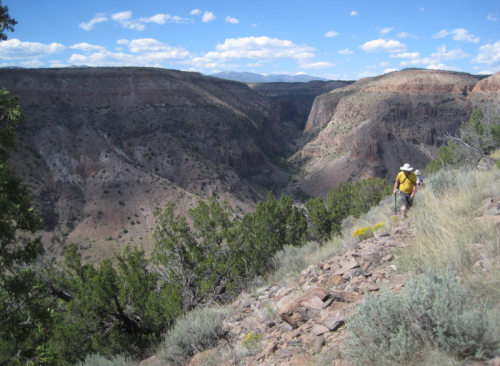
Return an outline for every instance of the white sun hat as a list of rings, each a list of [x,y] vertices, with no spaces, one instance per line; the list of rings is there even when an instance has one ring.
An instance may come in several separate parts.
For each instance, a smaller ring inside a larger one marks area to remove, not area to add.
[[[401,170],[406,171],[412,171],[413,169],[410,164],[406,163],[402,166],[404,167],[400,167]]]
[[[418,175],[421,175],[421,171],[417,169],[416,171],[415,169],[415,173],[418,177]]]

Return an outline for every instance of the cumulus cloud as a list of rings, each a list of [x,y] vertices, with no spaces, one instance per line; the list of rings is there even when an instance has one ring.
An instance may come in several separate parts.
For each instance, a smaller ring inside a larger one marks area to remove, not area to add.
[[[489,75],[493,74],[493,72],[489,70],[484,70],[480,71],[476,74],[481,75]]]
[[[80,43],[70,46],[71,49],[76,49],[83,52],[90,52],[103,51],[104,49],[104,47],[96,45],[88,44],[90,43],[82,42],[84,43]]]
[[[161,66],[165,63],[170,62],[175,62],[189,60],[190,54],[187,50],[177,47],[172,47],[168,45],[151,38],[129,40],[123,39],[116,42],[129,51],[111,52],[104,49],[100,49],[96,52],[92,52],[83,54],[75,53],[70,56],[69,63],[76,65],[99,66]]]
[[[481,40],[477,37],[468,33],[468,30],[467,30],[463,28],[459,28],[451,31],[453,35],[453,39],[457,41],[461,41],[468,42],[477,43]]]
[[[449,32],[448,30],[444,29],[437,33],[433,35],[433,38],[444,38],[452,34],[453,36],[453,40],[466,42],[477,43],[480,41],[480,38],[471,34],[469,34],[468,30],[463,28],[458,28]]]
[[[399,34],[398,32],[398,37],[401,38],[410,38],[417,39],[418,37],[411,33],[405,32],[400,32]]]
[[[61,52],[65,49],[65,46],[59,43],[54,43],[46,44],[35,42],[23,42],[15,38],[0,42],[0,59],[9,60],[22,60],[26,59],[27,63],[31,57],[31,59],[36,59]]]
[[[391,54],[390,57],[393,58],[399,58],[412,59],[416,59],[420,57],[420,53],[418,52],[403,52],[405,53]]]
[[[213,13],[209,11],[205,11],[205,12],[202,17],[202,21],[205,23],[207,23],[216,19],[216,17]]]
[[[162,25],[162,24],[169,23],[188,23],[190,19],[179,17],[181,16],[173,16],[169,14],[164,14],[160,13],[146,18],[140,18],[140,21],[146,23],[154,23]]]
[[[353,10],[350,12],[350,16],[357,16],[358,14],[359,13],[355,10]]]
[[[446,64],[439,63],[441,64],[432,64],[427,66],[427,69],[436,70],[444,70],[455,71],[459,71],[459,69],[457,67],[445,65]]]
[[[83,22],[79,24],[79,27],[87,31],[89,31],[93,29],[96,24],[102,23],[108,21],[108,19],[105,15],[101,14],[97,14],[96,16],[89,21],[87,22]]]
[[[310,69],[319,69],[326,68],[335,67],[335,64],[328,62],[317,62],[313,63],[305,64],[300,65],[301,68]]]
[[[394,68],[388,68],[384,70],[383,73],[386,74],[392,72],[398,71],[398,69]]]
[[[139,21],[137,20],[133,20],[131,19],[132,15],[132,11],[123,11],[125,12],[121,12],[113,14],[112,14],[111,18],[125,28],[141,31],[145,29],[145,25]]]
[[[487,64],[489,67],[498,69],[500,66],[500,41],[495,42],[497,43],[492,44],[488,44],[484,45],[479,48],[479,53],[473,61],[477,63]]]
[[[324,36],[328,38],[333,38],[337,36],[338,34],[339,36],[339,33],[335,31],[330,31],[326,32]]]
[[[439,38],[437,39],[447,37],[450,33],[445,29],[442,30],[432,36],[434,38]]]
[[[346,48],[337,52],[342,55],[350,55],[354,53],[355,52],[349,49],[350,48]]]
[[[192,11],[191,9],[190,15],[199,15],[203,12],[199,9],[193,9]]]
[[[388,53],[402,52],[406,50],[406,45],[398,41],[392,40],[377,39],[377,40],[368,41],[360,47],[367,52],[390,52]]]
[[[184,23],[184,24],[192,22],[191,19],[165,13],[159,13],[149,17],[144,17],[137,19],[132,19],[132,11],[123,11],[111,15],[111,19],[119,24],[125,28],[141,31],[146,28],[146,24],[151,23],[162,25],[168,23]]]
[[[438,48],[436,52],[431,55],[432,58],[442,60],[454,60],[468,57],[468,56],[462,49],[448,50],[447,49],[445,45],[443,45]]]
[[[455,70],[459,70],[455,67],[446,65],[441,61],[446,61],[460,59],[468,57],[468,55],[461,49],[448,50],[445,45],[443,45],[437,48],[436,52],[432,53],[430,57],[420,57],[419,52],[396,54],[398,55],[391,55],[391,57],[402,58],[408,59],[400,62],[400,66],[405,67],[423,66],[432,69]]]
[[[246,58],[251,59],[274,59],[287,58],[300,60],[314,57],[314,49],[308,46],[299,46],[290,41],[267,37],[268,36],[257,37],[253,37],[234,38],[226,39],[224,43],[216,45],[216,51],[209,52],[203,57],[206,59],[242,59]]]
[[[234,24],[239,24],[239,20],[236,18],[230,16],[226,16],[225,20],[227,23]]]
[[[181,47],[172,47],[155,39],[149,38],[142,38],[144,39],[124,40],[120,40],[116,43],[128,47],[129,51],[135,54],[139,54],[147,58],[152,58],[156,59],[160,58],[171,59],[183,59],[189,56],[189,52]]]
[[[385,35],[391,32],[394,28],[392,27],[385,27],[387,28],[383,28],[380,30],[380,34],[382,35]]]
[[[487,16],[487,20],[490,21],[496,22],[498,20],[497,15],[498,14],[493,13],[489,13]]]

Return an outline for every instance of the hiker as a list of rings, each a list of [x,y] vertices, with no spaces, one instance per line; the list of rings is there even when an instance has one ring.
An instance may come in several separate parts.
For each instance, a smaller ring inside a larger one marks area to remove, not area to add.
[[[416,169],[418,170],[415,170],[415,173],[417,177],[417,184],[416,182],[417,187],[417,191],[418,191],[422,188],[423,184],[423,178],[420,170]]]
[[[402,207],[402,217],[406,219],[407,211],[412,205],[413,200],[416,192],[417,182],[417,176],[412,172],[413,168],[407,162],[399,169],[401,170],[398,174],[395,181],[393,194],[396,196],[398,189],[400,192],[400,200]]]

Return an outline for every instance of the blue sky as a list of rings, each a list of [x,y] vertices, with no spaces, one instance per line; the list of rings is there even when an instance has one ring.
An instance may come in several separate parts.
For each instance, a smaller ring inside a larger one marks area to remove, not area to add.
[[[263,74],[308,74],[330,79],[353,80],[410,67],[441,69],[466,72],[474,74],[490,74],[500,71],[500,0],[413,0],[346,1],[328,0],[197,0],[119,0],[79,0],[3,0],[2,4],[8,6],[10,15],[18,21],[15,31],[8,34],[9,40],[0,42],[0,66],[45,67],[88,66],[149,66],[201,72],[207,74],[223,71],[245,71]]]

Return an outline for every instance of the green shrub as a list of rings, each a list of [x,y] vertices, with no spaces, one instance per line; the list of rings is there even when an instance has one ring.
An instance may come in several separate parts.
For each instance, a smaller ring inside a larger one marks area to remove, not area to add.
[[[448,355],[462,359],[492,356],[498,351],[499,343],[498,334],[495,336],[495,325],[480,305],[467,303],[467,297],[465,291],[460,285],[452,272],[447,272],[443,275],[427,274],[423,277],[410,280],[401,294],[396,295],[384,290],[381,294],[367,296],[358,306],[354,314],[348,318],[347,327],[351,333],[347,355],[349,359],[360,365],[410,364],[419,361],[431,350],[437,350]]]
[[[319,244],[316,242],[309,242],[302,247],[290,246],[286,246],[273,256],[273,266],[275,269],[273,276],[276,280],[284,280],[300,276],[300,272],[310,264],[307,257],[311,253],[319,250]]]
[[[97,354],[93,354],[87,356],[83,362],[79,362],[76,366],[128,366],[137,365],[134,362],[122,356],[116,356],[111,359],[108,359],[103,356]]]
[[[176,365],[181,365],[187,359],[197,353],[210,348],[216,345],[220,338],[224,336],[223,326],[223,321],[226,316],[224,309],[218,308],[202,308],[197,310],[193,310],[177,320],[175,325],[167,334],[164,344],[164,352],[161,358]]]

